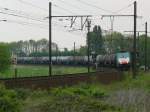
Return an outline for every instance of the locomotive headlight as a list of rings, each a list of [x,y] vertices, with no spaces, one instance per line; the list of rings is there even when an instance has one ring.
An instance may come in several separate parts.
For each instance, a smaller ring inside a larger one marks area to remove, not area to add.
[[[119,58],[118,62],[119,60],[119,64],[128,64],[130,60],[129,61],[129,57],[125,58]]]

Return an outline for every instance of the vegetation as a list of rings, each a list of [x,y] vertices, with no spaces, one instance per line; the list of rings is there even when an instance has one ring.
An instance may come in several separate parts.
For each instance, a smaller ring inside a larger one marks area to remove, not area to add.
[[[40,76],[48,76],[49,71],[49,67],[47,65],[43,66],[45,65],[41,66],[43,65],[17,65],[17,69],[18,75],[16,76],[21,77],[25,77]],[[85,73],[87,72],[87,68],[85,67],[80,66],[76,67],[70,66],[52,66],[52,75],[62,75],[66,74],[81,73]],[[0,78],[11,78],[15,76],[14,69],[13,65],[10,69],[3,73],[0,73]]]
[[[140,65],[144,65],[145,60],[144,62],[145,57],[144,59],[145,55],[145,35],[141,35],[139,38],[138,46],[139,44],[138,48],[139,54],[139,61]],[[147,63],[150,68],[150,60],[149,55],[150,57],[150,51],[149,53],[150,49],[150,37],[148,37],[147,40],[147,55],[148,59],[147,57]]]
[[[0,72],[5,72],[7,69],[8,71],[8,69],[10,65],[11,59],[9,47],[7,44],[1,43],[0,44]]]
[[[49,47],[49,43],[47,39],[40,39],[42,40],[34,41],[36,40],[23,41],[21,40],[17,42],[13,42],[9,43],[10,47],[12,52],[18,56],[42,56],[40,55],[46,56],[48,55]],[[56,51],[57,45],[56,43],[52,43],[52,50],[55,51]]]
[[[88,45],[88,39],[89,41],[89,46],[91,54],[92,52],[96,54],[103,54],[104,52],[104,40],[103,42],[101,27],[99,26],[95,26],[93,29],[93,31],[89,33],[87,40],[88,38],[87,43]]]
[[[125,78],[126,79],[121,82],[116,82],[108,86],[103,85],[99,84],[81,84],[76,86],[68,87],[64,87],[54,88],[47,91],[39,91],[33,92],[31,93],[29,98],[25,100],[25,109],[24,107],[25,112],[46,112],[53,111],[58,112],[56,111],[67,112],[96,112],[100,111],[105,112],[149,112],[150,106],[150,101],[148,100],[150,97],[150,88],[149,83],[150,85],[150,77],[149,73],[144,75],[142,73],[136,78],[138,79],[132,79],[128,73]],[[30,105],[33,104],[35,105]]]
[[[95,112],[99,111],[106,112],[124,112],[122,111],[124,110],[117,106],[113,106],[106,103],[102,100],[105,96],[106,97],[105,93],[97,86],[93,85],[82,84],[79,86],[67,87],[61,88],[63,87],[55,88],[51,89],[47,91],[36,91],[31,93],[29,97],[25,100],[24,105],[25,103],[25,107],[23,110],[26,112],[50,112],[48,111],[55,112]]]
[[[1,112],[56,112],[108,112],[149,112],[150,108],[150,99],[149,101],[150,95],[150,73],[146,73],[146,74],[141,72],[136,79],[132,79],[131,75],[128,73],[125,74],[125,78],[123,81],[119,82],[115,82],[110,85],[95,84],[82,84],[69,87],[64,87],[52,88],[48,90],[30,90],[22,89],[8,90],[1,86],[0,90],[0,99],[5,95],[10,98],[12,98],[9,102],[5,101],[4,107],[11,104],[7,110]],[[1,105],[0,108],[1,110]],[[16,109],[18,110],[13,110]]]
[[[13,90],[8,90],[3,86],[0,85],[0,112],[20,112],[21,110],[21,105],[17,96],[16,92]]]

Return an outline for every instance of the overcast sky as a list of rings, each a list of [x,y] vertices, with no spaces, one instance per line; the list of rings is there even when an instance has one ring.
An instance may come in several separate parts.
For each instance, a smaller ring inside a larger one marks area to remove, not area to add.
[[[110,22],[110,18],[105,18],[101,19],[101,15],[104,14],[133,14],[133,4],[134,0],[0,0],[0,12],[5,12],[10,13],[17,14],[21,14],[29,18],[23,18],[17,17],[10,15],[2,14],[0,13],[0,41],[3,42],[8,42],[22,40],[26,40],[33,39],[37,40],[43,38],[47,38],[48,40],[48,20],[43,19],[48,16],[48,2],[52,1],[52,15],[93,15],[92,19],[91,17],[92,22],[92,26],[97,25],[101,25],[102,29],[109,30],[110,30],[111,26]],[[86,34],[86,30],[82,31],[77,31],[71,32],[69,31],[73,29],[69,29],[70,21],[66,18],[60,21],[58,18],[53,18],[52,35],[52,40],[58,44],[60,48],[66,47],[71,48],[73,47],[73,43],[76,42],[77,46],[83,45],[85,44]],[[142,19],[138,19],[138,30],[144,30],[144,25],[143,25],[147,20],[148,24],[150,22],[149,13],[150,9],[149,4],[150,6],[150,0],[137,0],[138,8],[138,15],[143,17]],[[133,18],[131,17],[122,17],[120,18],[115,18],[114,21],[114,30],[122,32],[126,30],[133,30]],[[79,29],[80,22],[78,19],[74,27],[75,29]],[[118,11],[123,8],[123,10],[117,13],[113,13]],[[12,10],[3,10],[3,8],[7,8]],[[8,20],[7,22],[3,22],[4,19]],[[33,19],[35,20],[30,20]],[[63,27],[66,26],[68,27]]]

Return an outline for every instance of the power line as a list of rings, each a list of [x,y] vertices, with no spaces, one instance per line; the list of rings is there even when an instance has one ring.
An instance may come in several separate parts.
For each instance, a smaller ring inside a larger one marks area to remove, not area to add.
[[[81,9],[83,8],[76,6],[78,5],[74,5],[70,3],[63,0],[57,0],[60,2],[64,4],[68,4],[70,6],[74,7],[76,9],[80,9],[89,13],[89,11],[87,10]]]
[[[6,19],[5,23],[6,22],[11,23],[16,23],[22,25],[32,26],[36,27],[41,28],[48,29],[48,25],[47,26],[43,24],[37,24],[28,22],[20,21],[12,20]],[[47,28],[46,28],[46,27],[47,27]]]
[[[52,6],[59,8],[63,10],[72,14],[77,14],[73,12],[68,9],[62,7],[54,3],[53,2]]]
[[[50,11],[48,9],[40,7],[34,4],[27,2],[23,0],[18,0],[19,2],[24,4],[27,5],[32,6],[32,7],[40,9],[47,12]],[[59,13],[61,12],[56,12]]]
[[[1,7],[0,5],[0,10],[3,11],[11,13],[15,13],[23,15],[28,16],[28,14],[24,12],[20,11],[14,10],[4,7]]]
[[[116,11],[115,13],[118,13],[132,6],[133,4],[134,3],[130,4]]]
[[[11,13],[15,14],[14,13],[18,15],[20,15],[25,17],[29,17],[32,18],[30,17],[35,18],[35,16],[38,16],[33,14],[34,13],[29,13],[17,10],[10,9],[5,7],[1,7],[0,5],[0,10],[3,12]],[[43,19],[43,17],[38,17],[35,19]],[[45,16],[44,14],[43,16]],[[42,15],[41,14],[41,16],[42,16]]]
[[[83,4],[88,6],[93,7],[100,10],[110,13],[115,13],[109,10],[107,10],[103,8],[99,7],[95,5],[81,0],[76,0]]]
[[[33,18],[20,15],[16,14],[14,14],[6,12],[0,12],[2,14],[13,16],[26,19],[35,20],[33,21],[43,22],[44,24],[44,21],[37,19]]]
[[[30,15],[34,15],[35,14],[30,14],[22,11],[14,10],[7,8],[0,7],[0,10],[5,13],[12,15],[18,15],[22,17],[28,18],[32,19],[30,18],[38,20],[36,19],[40,20],[44,18],[42,17],[35,18]]]
[[[19,2],[24,4],[27,5],[32,6],[32,7],[40,9],[44,11],[48,12],[48,9],[44,8],[42,8],[36,5],[23,0],[18,0]]]

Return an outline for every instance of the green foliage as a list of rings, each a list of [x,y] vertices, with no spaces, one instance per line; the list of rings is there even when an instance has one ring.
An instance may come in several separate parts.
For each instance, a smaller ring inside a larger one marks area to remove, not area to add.
[[[87,97],[80,97],[76,96],[78,97],[67,97],[69,98],[58,97],[50,98],[49,100],[42,103],[38,105],[35,105],[35,107],[32,107],[30,110],[38,112],[51,112],[49,111],[54,112],[101,112],[99,111],[108,112],[123,112],[120,108],[106,104],[103,102],[97,100],[91,99]]]
[[[17,98],[21,100],[25,100],[30,94],[30,90],[21,88],[16,88],[18,89],[14,89],[17,95]]]
[[[106,53],[112,51],[116,53],[117,52],[124,50],[129,50],[130,51],[131,46],[132,48],[132,42],[131,44],[132,40],[131,42],[130,38],[126,37],[123,37],[125,36],[118,32],[112,32],[114,33],[105,35],[104,39],[105,37],[105,45]]]
[[[51,94],[53,94],[55,96],[68,96],[66,95],[71,96],[84,96],[98,98],[102,98],[106,96],[105,92],[100,88],[98,88],[100,87],[95,85],[81,84],[80,86],[76,86],[63,88],[55,88],[51,90]]]
[[[41,90],[31,91],[27,98],[25,99],[23,112],[102,112],[141,112],[146,111],[144,112],[149,112],[150,106],[149,100],[150,96],[149,94],[150,92],[150,77],[149,73],[145,74],[146,73],[140,73],[138,77],[136,79],[132,79],[131,74],[126,73],[124,81],[119,82],[115,82],[110,85],[92,84],[82,84],[74,86],[68,87],[63,87],[53,88],[49,90]]]
[[[18,99],[17,96],[16,92],[12,90],[8,90],[4,88],[6,87],[2,86],[0,86],[0,112],[20,112],[20,104]]]
[[[8,45],[3,43],[0,43],[0,72],[6,72],[4,71],[8,70],[9,66],[10,68],[11,60],[10,51]]]
[[[13,42],[9,43],[11,49],[11,53],[12,52],[18,56],[42,56],[40,55],[48,56],[49,48],[49,43],[47,39],[42,39],[35,41],[36,40],[31,40],[25,41],[21,40],[16,42]],[[52,50],[55,51],[56,51],[57,45],[58,44],[52,43]]]
[[[92,29],[94,30],[88,34],[87,37],[88,41],[87,39],[87,45],[89,40],[89,46],[91,54],[93,52],[96,54],[102,54],[104,50],[103,47],[104,42],[103,44],[102,34],[101,27],[100,26],[96,26]]]
[[[139,38],[138,44],[139,58],[140,65],[144,65],[145,63],[144,64],[145,60],[145,35],[141,35]],[[148,37],[147,40],[147,55],[148,59],[147,57],[147,63],[150,68],[150,60],[149,55],[150,57],[150,51],[149,53],[150,49],[150,37]]]
[[[113,106],[106,103],[102,101],[102,99],[105,95],[104,94],[100,88],[98,90],[98,86],[94,87],[94,85],[81,84],[81,85],[69,87],[62,87],[50,89],[49,91],[38,91],[32,92],[32,95],[26,101],[26,108],[24,108],[24,111],[29,112],[97,112],[101,111],[106,112],[123,112],[123,110],[117,106]]]

